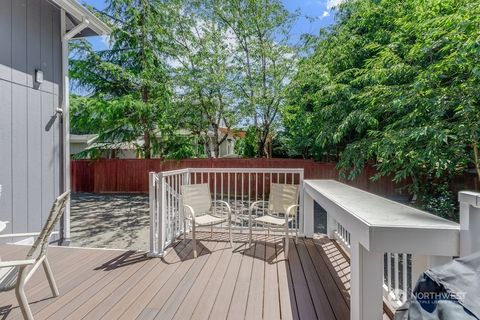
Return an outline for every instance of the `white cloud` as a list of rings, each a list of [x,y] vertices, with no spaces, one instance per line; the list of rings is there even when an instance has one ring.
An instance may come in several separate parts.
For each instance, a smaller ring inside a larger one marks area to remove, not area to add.
[[[346,1],[347,0],[327,0],[327,6],[326,4],[327,10],[330,10],[337,7],[342,3]]]
[[[322,16],[321,14],[320,19],[327,17],[331,14],[330,13],[328,10],[324,10],[326,11],[323,11]]]
[[[108,48],[111,48],[111,39],[109,35],[102,35],[101,38],[102,43]]]

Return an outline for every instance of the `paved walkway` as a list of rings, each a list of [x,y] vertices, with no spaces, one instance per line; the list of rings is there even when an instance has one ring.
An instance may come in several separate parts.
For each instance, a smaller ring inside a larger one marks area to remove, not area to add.
[[[149,246],[149,218],[148,195],[130,194],[108,194],[76,193],[72,195],[71,210],[71,246],[98,248],[107,248],[137,250],[148,250]],[[315,205],[315,233],[326,233],[326,216],[321,206]]]
[[[149,234],[149,219],[148,196],[135,194],[103,194],[77,193],[72,195],[71,208],[71,246],[102,248],[148,250]]]

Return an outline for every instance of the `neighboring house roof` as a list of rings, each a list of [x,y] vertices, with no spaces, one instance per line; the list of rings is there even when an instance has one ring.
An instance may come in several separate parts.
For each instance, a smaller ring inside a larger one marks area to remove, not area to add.
[[[76,35],[75,34],[74,38],[80,38],[88,36],[99,35],[107,35],[111,33],[111,28],[102,21],[87,9],[76,1],[74,0],[49,0],[50,2],[55,4],[61,8],[64,9],[67,14],[67,31],[73,29],[74,27],[82,22],[88,22],[88,27],[84,29]]]
[[[81,134],[79,135],[75,134],[71,134],[70,137],[70,142],[75,143],[82,143],[91,144],[97,139],[98,135],[96,134]]]
[[[229,133],[229,135],[234,137],[237,138],[244,138],[246,135],[246,131],[232,129],[231,128],[229,132],[229,129],[225,127],[220,127],[219,130],[223,135],[227,134],[228,131]]]
[[[94,148],[106,150],[136,150],[137,148],[134,143],[121,142],[117,143],[95,143],[90,146]],[[138,145],[143,145],[143,140],[142,143]]]

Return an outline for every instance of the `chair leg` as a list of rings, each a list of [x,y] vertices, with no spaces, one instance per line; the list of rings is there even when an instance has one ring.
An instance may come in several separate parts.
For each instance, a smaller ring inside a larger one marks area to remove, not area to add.
[[[249,217],[249,247],[251,247],[252,241],[252,216],[251,218],[252,212],[250,212]]]
[[[194,258],[197,258],[197,254],[196,237],[196,230],[195,225],[196,224],[192,223],[192,242],[193,248]]]
[[[34,319],[24,290],[24,286],[23,283],[21,284],[16,286],[15,290],[15,294],[17,299],[24,319],[28,320],[32,320]]]
[[[184,227],[184,231],[183,233],[184,235],[183,240],[186,241],[187,228],[187,224],[185,219],[183,222]]]
[[[295,229],[295,244],[298,244],[298,225],[297,221],[298,221],[296,217],[294,219],[295,225],[294,223]]]
[[[42,262],[44,270],[46,274],[47,279],[52,292],[52,295],[55,297],[59,296],[59,292],[54,278],[53,275],[53,273],[50,266],[48,261],[46,257],[45,258],[43,262]]]
[[[285,231],[285,258],[288,259],[289,249],[289,237],[288,224]]]
[[[233,244],[232,233],[231,226],[231,222],[230,220],[228,224],[229,234],[231,248],[233,248]]]

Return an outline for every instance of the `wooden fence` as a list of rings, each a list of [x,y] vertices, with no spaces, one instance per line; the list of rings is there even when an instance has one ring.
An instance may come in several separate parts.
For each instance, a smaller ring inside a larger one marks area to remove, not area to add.
[[[112,193],[148,193],[148,172],[157,172],[188,168],[304,168],[304,179],[340,179],[334,163],[316,162],[312,160],[290,159],[190,159],[177,161],[173,160],[163,161],[156,159],[103,159],[101,160],[78,160],[72,161],[71,170],[72,191],[77,192]],[[386,177],[376,181],[371,181],[370,177],[374,175],[375,171],[374,167],[366,167],[363,173],[353,181],[342,181],[357,187],[381,195],[390,197],[399,195],[399,190],[403,185],[396,184]]]

